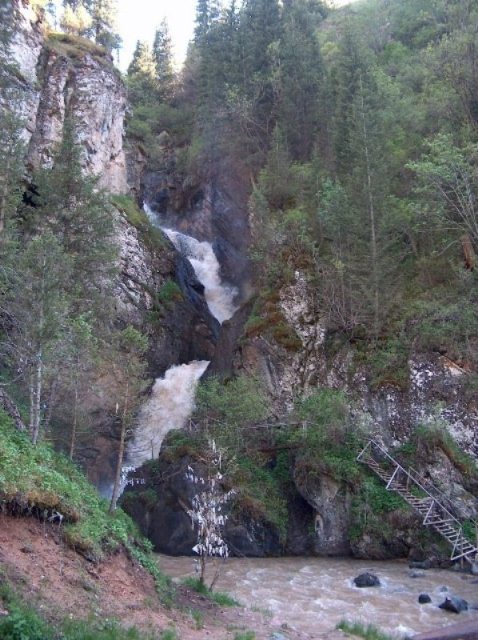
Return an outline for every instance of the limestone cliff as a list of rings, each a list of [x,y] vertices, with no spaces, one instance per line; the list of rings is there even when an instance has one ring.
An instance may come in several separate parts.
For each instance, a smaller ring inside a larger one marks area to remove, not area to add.
[[[17,87],[10,105],[25,123],[24,138],[27,148],[27,167],[48,166],[54,149],[61,138],[65,118],[71,117],[75,125],[75,136],[82,149],[82,163],[86,172],[99,177],[99,185],[114,193],[125,193],[128,189],[126,178],[126,163],[123,145],[123,125],[126,108],[126,91],[119,72],[115,69],[110,55],[103,49],[86,40],[61,34],[49,33],[42,16],[33,9],[26,0],[13,0],[16,25],[11,48],[12,77]]]

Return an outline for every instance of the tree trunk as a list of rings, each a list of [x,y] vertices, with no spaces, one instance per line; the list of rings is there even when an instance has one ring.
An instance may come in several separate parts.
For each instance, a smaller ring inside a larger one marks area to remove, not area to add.
[[[125,448],[125,444],[127,423],[127,418],[129,407],[129,383],[126,383],[126,388],[121,423],[120,441],[119,446],[114,482],[112,496],[109,509],[110,515],[116,508],[116,504],[119,497],[119,494],[121,482],[121,473]]]
[[[0,388],[0,404],[6,413],[13,419],[16,429],[19,431],[25,432],[27,428],[15,403],[7,393],[4,389]]]
[[[360,87],[361,109],[363,136],[366,176],[366,186],[370,227],[370,244],[372,268],[373,319],[374,335],[377,339],[380,326],[380,313],[379,280],[378,255],[376,220],[372,183],[372,177],[369,152],[368,135],[365,114],[365,105],[363,91],[362,77],[360,75]]]
[[[5,168],[5,173],[2,180],[2,185],[0,199],[0,234],[3,234],[4,230],[5,230],[6,218],[7,200],[9,191],[9,182],[8,177],[11,167],[10,157],[8,158],[6,167]]]
[[[70,446],[70,450],[69,454],[70,460],[73,460],[74,455],[75,451],[76,439],[77,428],[78,416],[78,379],[76,376],[75,383],[74,397],[73,418],[72,431],[71,435]]]
[[[34,395],[33,415],[32,434],[32,441],[35,446],[38,441],[40,431],[41,415],[41,399],[42,395],[43,373],[42,353],[40,351],[37,357],[37,362],[35,370]]]

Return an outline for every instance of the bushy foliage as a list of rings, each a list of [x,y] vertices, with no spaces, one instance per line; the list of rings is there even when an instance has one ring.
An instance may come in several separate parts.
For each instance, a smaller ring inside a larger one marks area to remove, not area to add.
[[[8,417],[2,412],[0,416],[0,499],[7,509],[24,514],[32,513],[42,518],[51,518],[56,522],[63,522],[65,539],[72,547],[94,556],[100,556],[106,551],[128,543],[128,541],[138,535],[137,530],[130,518],[120,510],[111,515],[107,513],[108,504],[98,494],[94,488],[74,465],[62,455],[55,452],[49,444],[44,443],[34,446],[25,434],[16,431]]]

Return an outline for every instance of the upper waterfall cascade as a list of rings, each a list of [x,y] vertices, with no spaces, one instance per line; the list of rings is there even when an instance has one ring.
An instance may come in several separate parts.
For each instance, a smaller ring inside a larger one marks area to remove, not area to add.
[[[145,204],[144,209],[150,220],[155,226],[159,226],[172,242],[177,250],[190,262],[198,279],[205,288],[205,298],[210,312],[221,324],[232,316],[237,309],[234,300],[238,292],[235,287],[222,282],[220,274],[220,265],[210,242],[198,240],[173,229],[165,228],[160,226],[153,211]]]

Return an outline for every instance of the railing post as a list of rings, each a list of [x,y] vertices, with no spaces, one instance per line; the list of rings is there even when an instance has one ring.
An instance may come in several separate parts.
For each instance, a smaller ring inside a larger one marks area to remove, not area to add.
[[[433,499],[432,498],[430,505],[430,506],[425,516],[423,523],[425,525],[429,524],[428,519],[433,509],[435,504],[435,500]]]
[[[395,470],[392,475],[386,486],[386,489],[389,490],[400,468],[400,467],[401,466],[397,465]]]

